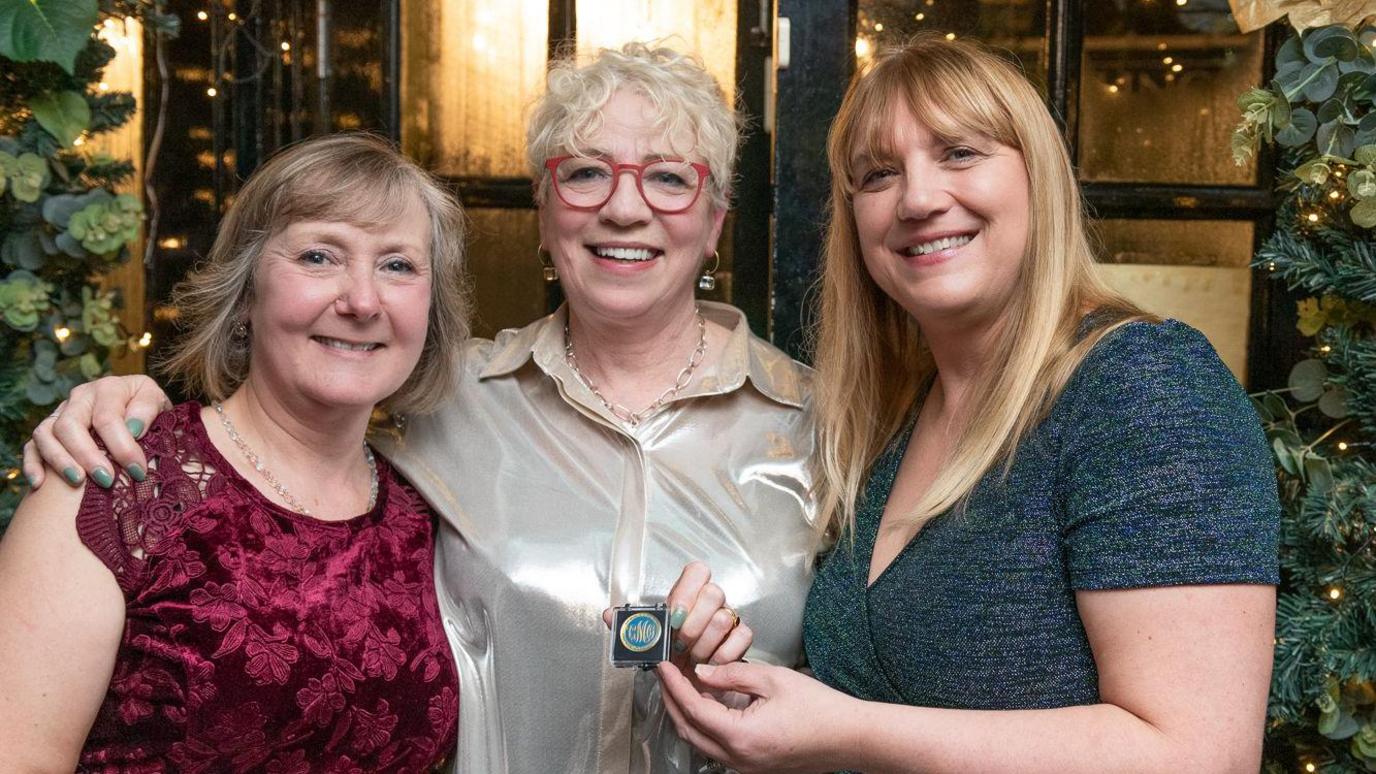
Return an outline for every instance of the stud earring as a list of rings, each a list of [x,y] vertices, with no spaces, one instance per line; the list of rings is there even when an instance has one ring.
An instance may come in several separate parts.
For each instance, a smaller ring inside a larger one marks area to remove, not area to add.
[[[556,282],[559,278],[557,269],[553,263],[550,253],[544,249],[542,242],[537,248],[537,256],[542,267],[543,279],[548,283]]]
[[[713,291],[716,287],[717,281],[715,275],[720,263],[720,256],[718,251],[714,251],[713,256],[713,263],[710,269],[704,268],[703,274],[699,278],[697,284],[698,288],[703,291]]]
[[[236,323],[232,330],[232,337],[240,340],[247,339],[249,332],[247,322],[241,321]]]

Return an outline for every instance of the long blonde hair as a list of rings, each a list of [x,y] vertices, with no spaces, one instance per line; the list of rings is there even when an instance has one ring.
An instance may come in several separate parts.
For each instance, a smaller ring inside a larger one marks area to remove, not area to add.
[[[883,52],[868,71],[853,78],[830,133],[828,147],[832,186],[818,325],[814,331],[819,445],[818,495],[821,520],[833,537],[853,529],[857,502],[872,464],[911,416],[924,386],[935,374],[935,366],[915,320],[874,282],[863,265],[852,207],[854,161],[889,144],[895,116],[906,109],[942,138],[982,135],[1022,152],[1032,192],[1027,243],[1002,332],[971,394],[971,419],[957,438],[954,451],[908,516],[914,527],[963,502],[983,476],[1002,460],[1009,464],[1019,442],[1044,416],[1088,350],[1109,331],[1134,319],[1151,319],[1097,279],[1074,172],[1057,126],[1036,91],[1013,65],[977,44],[922,34],[901,48]],[[1085,311],[1096,310],[1088,335],[1076,338]]]

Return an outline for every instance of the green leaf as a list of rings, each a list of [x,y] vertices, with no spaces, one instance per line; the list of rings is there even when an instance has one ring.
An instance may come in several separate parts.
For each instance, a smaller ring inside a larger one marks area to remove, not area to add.
[[[1302,66],[1308,63],[1299,36],[1292,36],[1277,50],[1276,61],[1278,69],[1288,65],[1297,66]]]
[[[1376,143],[1359,146],[1354,152],[1354,158],[1360,164],[1369,166],[1376,165]]]
[[[1368,169],[1359,169],[1351,174],[1346,181],[1350,195],[1358,199],[1376,197],[1376,174]]]
[[[1307,455],[1304,460],[1305,475],[1311,489],[1317,492],[1322,493],[1329,491],[1332,487],[1334,480],[1330,463],[1324,458],[1313,455]]]
[[[1345,418],[1348,414],[1348,393],[1345,387],[1337,385],[1323,393],[1317,404],[1320,411],[1330,418],[1339,419]]]
[[[81,356],[79,361],[81,373],[88,381],[93,380],[101,376],[105,372],[99,360],[93,353],[87,352]]]
[[[47,406],[57,401],[57,393],[50,384],[38,381],[29,381],[25,389],[26,396],[31,403],[38,406]]]
[[[1324,155],[1348,158],[1352,155],[1356,145],[1355,133],[1350,127],[1336,120],[1323,125],[1318,128],[1316,136],[1316,142],[1319,152]]]
[[[1336,97],[1328,99],[1316,112],[1316,118],[1322,124],[1328,123],[1336,120],[1343,116],[1344,112],[1344,105],[1342,100]]]
[[[1357,226],[1368,229],[1376,228],[1376,197],[1372,198],[1364,199],[1355,205],[1349,214],[1352,220]]]
[[[1275,421],[1278,418],[1272,415],[1264,402],[1256,396],[1252,394],[1249,398],[1259,418],[1263,423],[1267,423]]]
[[[34,97],[30,104],[35,120],[64,147],[71,147],[79,136],[90,126],[91,118],[90,106],[82,94],[72,91],[48,92]]]
[[[88,43],[98,19],[98,0],[0,0],[0,55],[17,62],[44,61],[55,62],[70,74],[74,73],[75,57]]]
[[[1299,467],[1289,447],[1284,444],[1279,438],[1272,440],[1272,445],[1275,456],[1281,468],[1291,475],[1301,475]]]
[[[1264,395],[1262,399],[1270,414],[1277,420],[1288,417],[1289,413],[1288,409],[1283,398],[1275,393],[1269,392]]]
[[[1349,61],[1357,57],[1359,50],[1357,41],[1351,30],[1344,25],[1330,25],[1313,31],[1305,40],[1305,50],[1311,59],[1324,59],[1331,58],[1343,61]]]
[[[1331,173],[1331,169],[1328,163],[1321,158],[1298,166],[1293,173],[1296,178],[1307,184],[1314,185],[1323,185],[1328,179]]]
[[[1308,100],[1316,103],[1320,103],[1332,96],[1336,89],[1339,75],[1336,66],[1331,63],[1312,63],[1299,71],[1297,83],[1298,90]]]
[[[1292,111],[1290,124],[1278,131],[1275,138],[1277,143],[1289,147],[1293,147],[1305,144],[1314,136],[1318,126],[1317,118],[1311,111],[1305,108],[1299,108]]]
[[[1292,369],[1288,379],[1288,384],[1296,400],[1307,402],[1318,399],[1323,393],[1324,384],[1329,372],[1324,362],[1313,357],[1297,363]]]

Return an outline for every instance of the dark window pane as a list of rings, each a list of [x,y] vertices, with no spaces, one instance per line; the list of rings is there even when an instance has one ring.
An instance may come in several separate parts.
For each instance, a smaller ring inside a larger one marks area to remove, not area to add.
[[[858,65],[863,69],[877,52],[888,46],[900,45],[913,34],[923,31],[935,31],[958,37],[970,37],[986,42],[1018,62],[1028,77],[1042,93],[1046,93],[1045,30],[1046,3],[1038,0],[861,0],[858,5],[856,52]]]
[[[1079,112],[1079,162],[1084,180],[1208,184],[1253,184],[1257,178],[1255,162],[1238,167],[1232,160],[1229,137],[1238,120],[1235,96],[1262,81],[1263,33],[1240,34],[1224,0],[1124,0],[1083,4],[1086,36],[1083,43]]]

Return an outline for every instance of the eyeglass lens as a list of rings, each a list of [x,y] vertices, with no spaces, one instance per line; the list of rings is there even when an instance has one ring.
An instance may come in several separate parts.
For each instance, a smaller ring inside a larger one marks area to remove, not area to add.
[[[669,212],[681,211],[692,205],[700,187],[699,173],[689,162],[677,160],[665,160],[648,164],[640,169],[640,188],[647,203],[654,209]],[[555,181],[561,197],[571,206],[599,206],[609,199],[617,180],[611,164],[602,159],[576,157],[563,160],[555,170]]]

